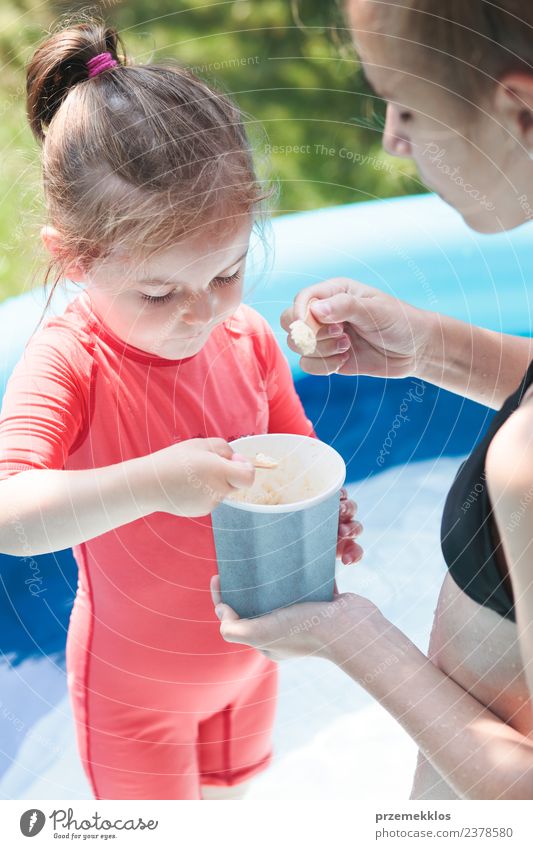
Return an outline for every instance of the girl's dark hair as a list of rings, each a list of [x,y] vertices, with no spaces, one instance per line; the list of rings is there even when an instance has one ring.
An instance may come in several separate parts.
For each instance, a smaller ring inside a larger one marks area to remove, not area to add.
[[[240,110],[224,95],[172,60],[156,64],[139,65],[129,62],[117,31],[96,18],[86,18],[80,23],[70,24],[49,35],[36,51],[27,66],[27,116],[34,136],[42,145],[42,174],[49,222],[62,234],[62,254],[50,260],[45,277],[45,286],[55,269],[55,279],[45,311],[69,261],[75,259],[86,269],[95,259],[105,257],[111,249],[125,248],[131,256],[145,257],[149,252],[163,249],[206,225],[220,233],[232,228],[239,216],[255,214],[271,192],[260,185],[255,172]],[[119,64],[89,79],[87,61],[106,50]]]

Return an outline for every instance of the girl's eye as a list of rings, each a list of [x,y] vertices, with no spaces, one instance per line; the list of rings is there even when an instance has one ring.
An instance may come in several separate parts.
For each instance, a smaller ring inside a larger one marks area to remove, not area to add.
[[[238,281],[241,275],[241,271],[240,269],[231,276],[214,278],[213,282],[215,287],[220,286],[230,285]]]
[[[148,301],[152,303],[162,303],[166,302],[171,299],[173,294],[174,293],[170,292],[163,296],[155,296],[147,295],[143,293],[141,295],[142,299]]]
[[[225,286],[230,285],[238,281],[241,275],[241,271],[240,269],[231,276],[213,278],[212,285],[214,284],[214,288],[221,286]],[[172,297],[174,293],[172,291],[163,296],[153,296],[142,293],[141,294],[142,299],[151,303],[161,304],[169,301]]]

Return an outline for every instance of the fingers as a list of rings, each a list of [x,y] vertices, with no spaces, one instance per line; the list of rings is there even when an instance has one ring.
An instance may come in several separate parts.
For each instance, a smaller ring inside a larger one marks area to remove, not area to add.
[[[255,469],[248,459],[244,462],[239,460],[223,460],[225,478],[228,485],[236,489],[249,487],[253,484],[255,476]]]
[[[220,633],[224,640],[228,642],[233,642],[257,647],[257,643],[253,636],[253,628],[249,628],[249,620],[241,620],[237,615],[228,605],[221,604],[216,607],[216,614],[221,621],[220,629]]]
[[[316,375],[325,376],[336,373],[343,367],[350,357],[350,353],[346,353],[319,359],[309,356],[301,357],[300,364],[302,370],[309,374]]]
[[[344,278],[332,278],[332,279],[315,284],[300,291],[296,296],[293,303],[289,308],[285,309],[280,318],[280,323],[284,330],[288,333],[290,324],[297,319],[305,320],[310,308],[310,301],[315,298],[318,299],[328,299],[334,295],[349,292],[357,282]]]
[[[337,547],[337,556],[340,558],[344,565],[354,564],[360,561],[364,555],[364,551],[362,547],[351,538],[339,540]]]
[[[218,574],[216,574],[211,577],[210,583],[210,587],[212,599],[213,603],[215,607],[222,602],[222,598],[220,588],[220,579]]]
[[[315,308],[319,307],[321,299],[330,299],[332,296],[349,292],[350,283],[349,279],[335,278],[311,286],[304,289],[297,294],[294,300],[294,319],[298,319],[305,320],[308,310],[321,322],[318,313],[315,313]],[[313,299],[318,299],[311,305],[310,303]]]
[[[357,329],[358,322],[363,322],[366,327],[369,322],[369,316],[367,308],[365,304],[365,299],[361,297],[357,298],[352,292],[341,292],[323,300],[314,300],[310,307],[310,311],[319,322],[323,324],[335,324],[345,322],[352,322]]]
[[[340,522],[339,527],[339,538],[343,538],[354,537],[360,535],[363,530],[363,525],[358,521],[349,520]]]
[[[355,563],[362,559],[364,553],[362,547],[353,539],[363,533],[363,525],[358,521],[353,519],[357,506],[354,502],[350,500],[346,489],[342,487],[340,497],[339,526],[338,532],[337,555],[344,564]]]
[[[339,523],[346,522],[352,520],[357,510],[357,504],[349,498],[347,490],[343,487],[340,491]]]
[[[212,437],[203,440],[207,445],[208,449],[213,452],[226,459],[231,459],[233,454],[233,450],[229,444],[221,438]]]
[[[341,500],[340,505],[340,521],[346,521],[351,519],[355,514],[357,510],[357,505],[353,501],[349,500]]]
[[[285,309],[280,317],[280,323],[283,329],[288,333],[290,332],[289,329],[290,324],[296,319],[294,312],[294,306],[291,305],[290,307]]]
[[[223,602],[220,589],[220,579],[218,574],[212,576],[210,582],[210,587],[212,598],[215,608],[215,613],[217,617],[221,622],[221,634],[226,641],[233,642],[245,642],[240,634],[244,635],[244,629],[236,627],[234,623],[246,623],[247,620],[241,620],[237,613],[228,605]]]
[[[237,613],[228,605],[220,601],[215,608],[215,612],[220,621],[225,623],[241,621]]]
[[[315,349],[310,357],[317,359],[323,359],[349,350],[351,346],[351,342],[348,336],[341,331],[340,335],[332,334],[328,336],[325,327],[317,336],[317,344]],[[301,355],[301,351],[294,343],[289,335],[287,342],[288,347],[296,353]],[[322,341],[318,337],[323,336]],[[337,328],[337,325],[332,326]]]

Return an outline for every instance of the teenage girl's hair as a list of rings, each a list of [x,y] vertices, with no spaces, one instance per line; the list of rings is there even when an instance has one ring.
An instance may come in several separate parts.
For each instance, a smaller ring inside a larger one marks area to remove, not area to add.
[[[258,214],[262,202],[273,193],[256,178],[250,147],[244,130],[242,113],[227,97],[172,60],[143,65],[129,63],[117,31],[100,20],[84,17],[82,22],[56,30],[37,48],[27,67],[27,116],[34,136],[42,145],[42,174],[49,222],[61,232],[63,249],[59,257],[51,257],[45,275],[45,286],[54,270],[56,274],[45,312],[69,260],[76,259],[84,267],[118,247],[139,258],[169,246],[206,225],[220,234],[230,230],[240,217]],[[90,79],[86,62],[106,50],[120,63]]]
[[[378,29],[385,37],[388,47],[393,55],[402,57],[400,67],[405,68],[408,61],[411,72],[443,85],[451,92],[459,95],[464,102],[477,105],[487,100],[491,95],[497,80],[509,71],[524,71],[533,74],[533,2],[529,0],[397,0],[397,2],[372,0],[378,16]]]

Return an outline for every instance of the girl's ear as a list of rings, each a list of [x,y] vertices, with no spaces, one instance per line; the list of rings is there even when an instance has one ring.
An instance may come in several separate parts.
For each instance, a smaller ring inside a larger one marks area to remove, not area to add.
[[[524,72],[511,72],[502,77],[497,85],[494,100],[494,105],[496,112],[496,117],[512,134],[515,139],[522,144],[528,154],[533,157],[533,74]]]
[[[64,249],[63,240],[60,232],[54,227],[50,225],[44,225],[41,230],[41,238],[46,248],[53,257],[59,257],[64,256]],[[73,260],[71,262],[67,262],[65,266],[65,275],[74,282],[84,282],[86,272],[82,264],[79,261]]]

